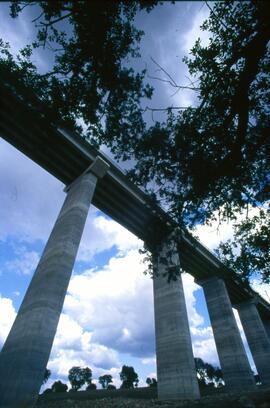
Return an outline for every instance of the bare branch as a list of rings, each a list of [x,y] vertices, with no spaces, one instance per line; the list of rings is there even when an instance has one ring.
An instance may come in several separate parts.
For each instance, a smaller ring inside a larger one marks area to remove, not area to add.
[[[41,12],[39,16],[35,18],[31,21],[33,23],[40,19],[44,14],[44,10],[43,12]]]
[[[47,23],[41,22],[37,25],[37,27],[41,27],[42,26],[48,28],[50,26],[71,16],[72,14],[72,12],[66,14],[65,15],[58,18],[54,20]]]
[[[189,107],[185,106],[187,107],[179,107],[181,106],[175,107],[159,108],[151,108],[147,106],[143,109],[143,112],[150,111],[154,112],[157,111],[162,111],[179,110],[185,110],[189,108]]]
[[[153,63],[157,65],[161,71],[165,73],[166,76],[170,79],[173,84],[173,86],[177,87],[178,86],[170,74],[159,64],[153,59],[155,58],[150,57]]]
[[[186,86],[178,85],[169,73],[163,68],[151,57],[152,62],[156,64],[162,72],[166,73],[165,74],[169,79],[160,78],[155,76],[152,76],[148,74],[148,78],[160,81],[166,83],[170,84],[172,87],[177,88],[176,92],[171,95],[171,97],[178,93],[181,90],[187,89],[188,90],[196,91],[200,91],[200,88],[192,86]]]

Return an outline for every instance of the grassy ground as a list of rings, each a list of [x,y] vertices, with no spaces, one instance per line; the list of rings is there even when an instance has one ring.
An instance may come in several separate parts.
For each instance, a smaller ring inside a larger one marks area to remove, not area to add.
[[[54,400],[47,398],[40,398],[35,408],[270,408],[270,389],[257,391],[257,392],[237,394],[228,394],[222,393],[214,395],[202,397],[200,400],[190,401],[159,401],[155,398],[143,398],[141,394],[138,399],[134,393],[133,397],[128,396],[124,397],[119,394],[119,396],[109,397],[105,397],[101,395],[96,399],[84,399],[88,396],[82,392],[78,392],[76,396],[67,393],[66,395],[61,396],[66,398]]]

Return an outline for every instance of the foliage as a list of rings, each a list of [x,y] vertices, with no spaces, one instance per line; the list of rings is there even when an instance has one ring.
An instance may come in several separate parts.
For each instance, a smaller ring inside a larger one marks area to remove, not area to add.
[[[59,393],[60,392],[66,392],[68,388],[68,386],[67,385],[63,383],[59,380],[60,381],[55,381],[52,386],[51,388],[53,392]]]
[[[43,394],[47,395],[45,394],[51,394],[53,392],[51,388],[48,388],[44,390]]]
[[[158,1],[142,2],[73,1],[37,2],[21,2],[12,0],[11,17],[16,17],[25,6],[35,5],[41,9],[34,21],[38,29],[37,38],[33,45],[25,48],[16,61],[12,56],[7,45],[1,42],[0,73],[11,72],[22,82],[36,91],[47,107],[53,120],[62,119],[74,129],[80,130],[93,145],[107,144],[117,159],[125,160],[131,158],[137,162],[129,174],[132,180],[146,189],[152,198],[160,202],[168,211],[180,227],[195,227],[198,223],[229,219],[236,220],[239,213],[251,206],[262,208],[269,200],[270,171],[269,160],[270,95],[269,88],[270,81],[269,70],[270,9],[266,1],[248,2],[215,2],[207,6],[211,9],[209,18],[202,24],[202,29],[209,32],[210,37],[207,45],[197,40],[189,56],[184,59],[192,76],[190,88],[194,93],[194,106],[177,112],[169,109],[166,121],[156,123],[147,130],[143,118],[143,111],[140,104],[143,97],[151,98],[152,88],[144,83],[145,71],[138,73],[128,66],[128,60],[139,56],[138,45],[143,33],[134,27],[133,22],[136,12],[142,9],[150,11]],[[234,252],[235,241],[223,244],[218,253],[230,263],[235,260],[244,278],[249,277],[253,269],[262,274],[263,281],[269,281],[269,257],[261,256],[269,251],[269,244],[259,237],[255,228],[249,228],[248,249],[240,250],[241,260]],[[32,50],[39,47],[50,48],[55,56],[54,64],[48,73],[40,75],[32,61]],[[237,241],[246,235],[246,226],[240,227],[239,232],[235,231]],[[260,239],[267,248],[262,249]],[[268,225],[270,219],[262,221]],[[179,90],[184,87],[174,85]],[[82,132],[82,122],[86,129]]]
[[[138,375],[132,366],[129,366],[123,365],[120,374],[120,378],[122,382],[120,389],[121,388],[127,389],[134,388],[134,383],[137,388],[139,380]]]
[[[260,280],[265,283],[270,283],[270,253],[269,249],[270,235],[270,211],[261,209],[258,214],[247,218],[240,222],[234,225],[234,237],[226,242],[220,244],[217,250],[217,254],[228,267],[237,269],[246,280],[256,273],[260,273]]]
[[[72,390],[76,391],[80,388],[85,384],[91,385],[92,376],[92,372],[90,368],[86,367],[87,368],[76,367],[72,367],[69,371],[68,378],[70,382],[72,389]]]
[[[222,372],[220,368],[218,367],[214,367],[210,364],[209,363],[205,363],[201,358],[195,358],[195,365],[198,379],[199,385],[203,387],[214,383],[218,385],[220,385],[221,382],[223,378]]]
[[[103,389],[107,389],[109,384],[112,383],[112,376],[107,374],[104,375],[99,377],[99,382],[102,386]]]
[[[107,390],[115,390],[116,388],[116,386],[112,384],[109,384],[107,388]]]
[[[90,383],[86,388],[86,390],[96,390],[97,387],[95,383]]]
[[[43,380],[42,384],[44,385],[48,380],[51,374],[51,371],[47,368],[46,367]]]
[[[154,378],[147,377],[146,382],[147,383],[149,387],[154,388],[158,387],[157,386],[157,380]]]
[[[38,30],[36,39],[31,47],[27,48],[28,65],[32,74],[20,75],[24,82],[34,89],[49,108],[52,118],[64,120],[67,124],[83,133],[95,146],[105,142],[116,153],[119,143],[129,145],[129,140],[138,138],[142,134],[144,126],[140,104],[141,97],[151,98],[152,88],[144,83],[145,70],[139,73],[129,66],[129,60],[139,56],[139,50],[138,45],[143,33],[132,24],[136,13],[142,9],[148,12],[154,7],[157,1],[111,1],[57,1],[51,2],[43,1],[39,2],[35,1],[23,2],[13,0],[11,6],[11,17],[16,18],[23,8],[34,5],[38,13],[33,21]],[[38,74],[34,66],[30,64],[32,50],[40,47],[54,53],[54,62],[49,72],[43,75]],[[18,70],[15,60],[9,55],[6,67],[14,71]]]
[[[130,172],[130,177],[139,184],[147,188],[148,192],[166,207],[180,227],[188,226],[193,227],[202,222],[221,221],[229,219],[235,221],[240,213],[252,206],[262,208],[269,200],[270,162],[269,147],[270,107],[269,76],[270,49],[269,45],[270,35],[270,9],[267,2],[239,2],[228,1],[213,3],[209,18],[202,24],[202,29],[208,31],[210,37],[207,46],[197,40],[189,56],[184,59],[192,76],[192,87],[195,94],[194,105],[177,113],[169,109],[166,122],[154,124],[139,141],[135,150],[137,164]],[[261,251],[261,246],[255,243],[259,237],[250,238],[248,254],[242,263],[250,262],[247,277],[255,264],[256,269],[269,277],[269,257],[258,258],[269,249],[269,241],[263,243],[268,249]],[[239,272],[248,270],[241,265]],[[269,220],[264,223],[269,224]]]

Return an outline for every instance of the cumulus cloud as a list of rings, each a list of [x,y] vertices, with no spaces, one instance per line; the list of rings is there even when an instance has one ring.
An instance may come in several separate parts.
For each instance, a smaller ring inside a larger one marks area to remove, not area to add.
[[[207,362],[215,366],[220,366],[215,343],[212,329],[210,326],[202,328],[203,327],[197,328],[193,326],[191,328],[191,332],[193,347],[194,356],[199,357],[203,359],[203,361]]]
[[[0,346],[1,348],[9,332],[14,321],[16,316],[16,312],[11,299],[10,298],[2,297],[0,293]]]
[[[17,258],[12,260],[5,263],[5,270],[10,271],[25,275],[29,275],[33,273],[36,268],[37,265],[40,257],[38,253],[34,251],[27,251],[23,246],[17,255]],[[18,295],[18,292],[13,294]]]
[[[77,256],[77,260],[86,262],[92,259],[95,254],[105,251],[113,247],[115,247],[118,252],[124,253],[133,248],[139,248],[141,245],[141,241],[118,223],[102,215],[93,216],[91,211],[87,219],[85,227]]]
[[[105,267],[99,271],[89,270],[82,274],[73,276],[68,289],[68,294],[65,301],[64,310],[77,321],[93,333],[93,341],[113,348],[122,352],[128,352],[136,356],[149,354],[153,353],[154,343],[153,333],[154,329],[152,283],[151,279],[143,274],[145,267],[141,262],[142,256],[134,249],[123,256],[113,257]]]

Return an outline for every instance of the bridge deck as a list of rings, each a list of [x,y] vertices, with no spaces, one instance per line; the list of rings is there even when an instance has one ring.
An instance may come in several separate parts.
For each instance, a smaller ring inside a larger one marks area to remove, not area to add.
[[[109,159],[96,150],[86,141],[78,135],[65,129],[62,125],[57,125],[52,122],[49,115],[44,113],[39,100],[7,84],[0,83],[0,136],[26,155],[66,185],[70,183],[84,171],[93,161],[97,155],[103,156],[105,160],[110,162],[110,168],[106,176],[98,183],[93,201],[94,205],[138,237],[147,242],[158,240],[174,226],[173,220],[158,206],[152,203],[149,197],[141,190],[130,182],[124,173]],[[180,258],[182,267],[197,279],[204,279],[213,276],[221,276],[226,280],[229,294],[233,305],[252,297],[255,292],[249,287],[245,287],[233,271],[228,270],[214,255],[184,230],[181,246]],[[263,319],[270,319],[270,306],[263,298],[259,297],[258,309]]]

